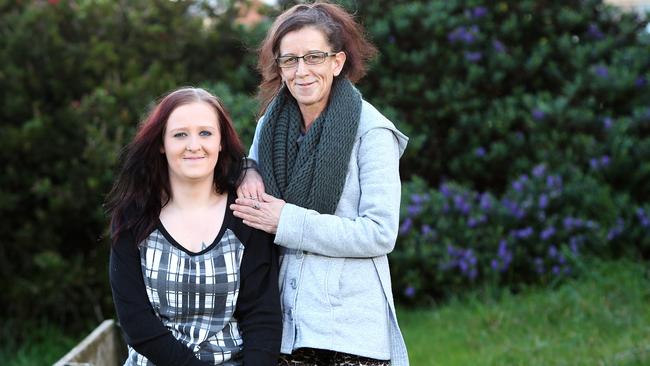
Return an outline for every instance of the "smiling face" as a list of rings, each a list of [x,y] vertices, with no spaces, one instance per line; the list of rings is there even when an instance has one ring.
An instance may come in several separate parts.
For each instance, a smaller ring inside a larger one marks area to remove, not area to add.
[[[307,65],[303,59],[299,59],[298,64],[293,67],[280,69],[282,79],[286,84],[290,92],[297,102],[302,112],[317,115],[324,110],[328,100],[334,77],[339,75],[345,62],[345,53],[339,51],[335,56],[326,58],[323,63],[314,65]],[[337,51],[332,49],[328,42],[324,33],[314,27],[309,26],[288,33],[280,40],[279,49],[279,56],[301,56],[313,52],[324,52],[333,53]]]
[[[167,157],[170,181],[193,181],[205,179],[212,180],[221,148],[221,137],[218,118],[217,114],[213,107],[200,101],[180,106],[173,111],[168,118],[164,134],[162,151]]]

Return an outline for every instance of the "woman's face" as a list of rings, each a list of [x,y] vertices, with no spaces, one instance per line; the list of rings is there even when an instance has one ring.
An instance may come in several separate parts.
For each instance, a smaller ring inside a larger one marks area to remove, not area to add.
[[[345,62],[345,53],[339,52],[334,56],[325,58],[323,63],[312,65],[305,63],[304,59],[298,59],[298,63],[294,67],[281,68],[281,77],[286,84],[290,92],[297,101],[301,109],[319,113],[324,109],[327,103],[334,77],[339,75]],[[306,27],[288,33],[281,39],[279,47],[279,57],[290,56],[301,56],[314,52],[326,52],[330,54],[337,50],[332,50],[323,33],[315,27]]]
[[[177,107],[170,115],[167,122],[164,134],[162,153],[166,155],[170,177],[171,181],[192,181],[204,179],[213,179],[214,170],[216,166],[221,148],[221,138],[217,114],[213,107],[206,103],[200,102],[195,102]]]

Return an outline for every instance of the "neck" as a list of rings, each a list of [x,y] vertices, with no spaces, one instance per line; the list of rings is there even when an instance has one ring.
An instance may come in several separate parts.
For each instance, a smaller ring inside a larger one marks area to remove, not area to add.
[[[299,106],[303,120],[303,124],[306,132],[310,127],[313,123],[323,111],[325,109],[325,105],[317,105],[303,106]]]
[[[215,200],[222,196],[215,191],[212,178],[193,181],[181,181],[170,176],[170,184],[172,196],[169,202],[179,209],[191,209],[195,210],[209,207],[210,205],[214,204]]]

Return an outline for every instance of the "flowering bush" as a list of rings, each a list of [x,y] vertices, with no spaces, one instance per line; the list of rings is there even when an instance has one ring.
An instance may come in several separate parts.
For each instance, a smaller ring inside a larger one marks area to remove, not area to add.
[[[487,283],[516,289],[525,284],[555,282],[575,273],[574,265],[585,255],[612,256],[622,236],[637,243],[639,250],[647,250],[650,224],[648,207],[637,207],[634,215],[626,215],[622,211],[625,205],[615,201],[608,186],[577,170],[566,168],[558,172],[551,172],[545,164],[539,164],[529,172],[516,178],[501,196],[497,197],[488,192],[477,192],[452,182],[444,182],[436,189],[429,189],[423,180],[416,178],[404,186],[402,214],[398,245],[392,259],[396,292],[406,302],[421,303],[468,288],[477,288]]]

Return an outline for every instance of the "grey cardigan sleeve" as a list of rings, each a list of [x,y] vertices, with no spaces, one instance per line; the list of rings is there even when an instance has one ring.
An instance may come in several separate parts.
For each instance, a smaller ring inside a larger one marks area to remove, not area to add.
[[[399,211],[401,186],[399,174],[399,158],[401,154],[395,134],[387,128],[373,128],[363,134],[358,142],[359,146],[356,156],[351,157],[357,160],[360,195],[353,197],[342,196],[341,200],[358,200],[358,211],[356,217],[343,217],[335,215],[323,214],[291,204],[286,204],[282,210],[275,239],[275,243],[288,248],[306,251],[333,257],[374,257],[386,254],[392,251],[396,240],[399,222]],[[346,181],[346,185],[357,183]]]

